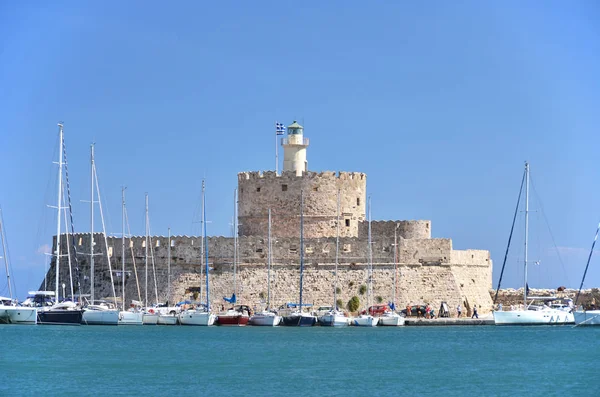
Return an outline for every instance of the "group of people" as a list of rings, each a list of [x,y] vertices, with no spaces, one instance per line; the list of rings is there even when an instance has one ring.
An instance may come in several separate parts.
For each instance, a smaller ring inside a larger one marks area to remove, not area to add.
[[[471,318],[479,318],[478,314],[478,310],[477,305],[474,305],[473,310],[473,312]],[[457,311],[457,318],[460,318],[462,313],[462,309],[460,304],[458,304],[456,309]]]
[[[431,319],[435,318],[435,312],[433,308],[428,304],[427,304],[424,309],[422,306],[416,306],[416,314],[417,318],[421,318],[423,317],[427,319]],[[412,316],[412,307],[409,303],[406,308],[406,316]]]

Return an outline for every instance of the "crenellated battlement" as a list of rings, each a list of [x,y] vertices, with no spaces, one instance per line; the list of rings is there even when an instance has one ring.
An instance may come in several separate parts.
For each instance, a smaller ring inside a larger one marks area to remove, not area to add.
[[[249,181],[253,181],[257,180],[262,181],[273,179],[277,180],[279,182],[284,179],[291,179],[302,178],[315,179],[338,180],[366,180],[366,174],[359,172],[329,171],[318,172],[310,171],[304,172],[303,175],[299,176],[293,171],[284,171],[278,174],[273,171],[247,171],[238,173],[238,182]]]

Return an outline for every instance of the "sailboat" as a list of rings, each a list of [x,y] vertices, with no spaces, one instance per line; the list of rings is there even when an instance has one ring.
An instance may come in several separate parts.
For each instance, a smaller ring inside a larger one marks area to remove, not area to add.
[[[599,326],[600,324],[600,309],[594,308],[587,310],[580,308],[574,312],[574,320],[577,326],[583,325],[588,326],[594,325]],[[594,249],[595,244],[597,240],[600,229],[600,223],[599,224],[595,236],[586,265],[582,279],[575,301],[575,307],[577,307],[578,302],[579,298],[585,279]]]
[[[58,186],[57,215],[57,229],[55,259],[55,291],[35,291],[33,294],[33,303],[37,310],[37,323],[42,324],[65,325],[80,325],[82,318],[82,311],[74,302],[68,301],[60,302],[59,295],[60,266],[61,252],[61,210],[65,209],[63,202],[63,164],[64,166],[63,157],[65,150],[63,128],[63,124],[59,122],[59,150],[58,173]],[[52,306],[48,306],[48,298],[54,298]]]
[[[368,207],[368,251],[369,255],[368,266],[368,277],[367,300],[367,307],[370,307],[370,302],[372,295],[372,272],[373,274],[372,266],[373,268],[372,259],[372,241],[371,218],[371,199],[369,196]],[[355,326],[372,327],[378,326],[379,318],[374,316],[368,311],[364,312],[366,313],[360,315],[352,320],[352,324]]]
[[[104,300],[96,301],[95,296],[95,291],[94,244],[94,209],[95,199],[94,188],[96,188],[102,223],[106,254],[109,267],[110,277],[112,282],[112,272],[110,256],[108,250],[108,245],[104,223],[101,200],[96,171],[94,152],[94,144],[91,144],[91,192],[90,211],[91,211],[90,240],[90,301],[84,308],[82,319],[82,324],[89,325],[118,325],[119,311],[113,304]],[[110,282],[113,289],[113,296],[115,303],[114,283]]]
[[[269,207],[268,214],[268,261],[267,284],[267,301],[265,310],[254,314],[250,319],[250,324],[258,326],[278,326],[282,318],[277,313],[270,310],[270,301],[271,297],[270,292],[271,273],[272,255],[271,224],[271,210]]]
[[[148,195],[146,192],[145,199],[145,298],[144,303],[145,307],[143,315],[143,325],[157,325],[159,313],[152,307],[148,307],[148,267],[149,251],[148,253],[150,243],[149,230],[148,203]]]
[[[235,305],[227,310],[227,311],[218,315],[216,321],[217,325],[232,326],[245,326],[249,321],[250,308],[246,305]],[[227,302],[233,304],[237,302],[236,274],[237,260],[237,253],[238,249],[237,242],[237,189],[234,190],[234,213],[233,228],[234,232],[233,263],[233,295],[229,298],[223,298]]]
[[[203,255],[201,255],[201,260],[204,259],[204,262],[206,274],[206,304],[198,307],[179,313],[179,321],[181,325],[212,326],[215,321],[215,315],[211,312],[210,307],[209,280],[209,268],[208,259],[209,255],[208,250],[208,242],[206,234],[206,225],[205,186],[205,182],[203,179],[202,184],[202,227],[203,231],[202,244]]]
[[[125,201],[125,187],[122,187],[122,252],[121,256],[122,268],[122,310],[119,312],[118,325],[143,325],[143,312],[139,309],[140,305],[135,305],[135,301],[133,301],[133,308],[126,310],[125,282],[126,278],[125,267],[125,220],[126,216]],[[132,254],[132,261],[136,260]],[[137,279],[137,270],[136,272],[136,281]]]
[[[498,310],[493,312],[495,325],[541,325],[568,324],[574,322],[574,317],[569,308],[562,309],[553,308],[547,305],[533,305],[532,303],[536,300],[544,299],[546,302],[555,298],[528,297],[527,269],[528,265],[528,242],[529,220],[529,165],[526,161],[520,192],[509,239],[509,247],[511,240],[523,186],[525,183],[525,226],[524,259],[524,286],[523,309],[507,311],[502,311]],[[499,290],[505,263],[506,263],[506,255],[502,270],[497,290]],[[528,305],[528,299],[532,301]]]
[[[396,226],[394,234],[394,268],[393,283],[392,300],[388,304],[386,309],[379,319],[379,326],[400,326],[405,325],[405,318],[396,312],[396,308],[397,284],[397,275],[398,255],[397,228]]]
[[[168,277],[167,284],[167,310],[171,300],[171,293],[170,295],[171,281],[170,277],[171,275],[170,269],[171,257],[171,231],[169,227],[168,232],[168,238],[167,257],[168,255],[167,266]],[[175,312],[170,312],[170,311],[166,313],[160,313],[158,319],[157,324],[162,325],[177,325],[178,319]]]
[[[36,308],[22,306],[17,304],[13,297],[12,287],[10,275],[10,269],[8,253],[4,227],[4,223],[2,210],[0,207],[0,243],[3,255],[0,257],[4,260],[6,272],[7,283],[10,297],[0,297],[0,323],[19,324],[37,324],[37,312]]]
[[[303,305],[303,282],[304,260],[304,239],[303,234],[304,218],[303,211],[304,205],[303,192],[301,189],[300,210],[300,274],[299,297],[299,304],[287,304],[288,308],[297,308],[292,312],[283,316],[283,324],[286,326],[312,326],[316,324],[317,318],[313,315],[302,311],[304,306],[312,306],[310,305]]]
[[[349,318],[342,313],[337,306],[337,296],[338,274],[339,250],[339,238],[340,216],[340,192],[338,189],[337,196],[337,200],[336,241],[335,268],[335,272],[334,276],[335,280],[334,284],[333,305],[329,311],[318,318],[319,324],[323,326],[344,327],[349,325]]]

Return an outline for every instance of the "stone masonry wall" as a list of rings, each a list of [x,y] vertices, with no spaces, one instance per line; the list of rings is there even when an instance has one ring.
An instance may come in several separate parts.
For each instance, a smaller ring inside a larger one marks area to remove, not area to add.
[[[340,172],[306,172],[301,176],[296,176],[294,172],[286,171],[277,176],[274,172],[243,172],[238,174],[238,215],[240,236],[267,236],[268,222],[268,210],[271,209],[272,219],[272,235],[280,237],[300,237],[300,198],[302,190],[304,198],[304,238],[332,237],[336,235],[337,205],[337,195],[340,190],[340,235],[344,237],[358,237],[358,224],[365,220],[366,184],[366,175],[362,173]]]
[[[492,266],[488,251],[453,251],[451,239],[401,239],[398,245],[399,261],[397,271],[397,301],[399,305],[423,303],[431,303],[436,310],[443,300],[454,308],[459,302],[467,308],[474,304],[491,307],[490,295]],[[336,245],[336,238],[305,239],[305,267],[304,300],[317,305],[332,304]],[[236,277],[239,300],[254,306],[260,304],[262,292],[266,297],[267,283],[267,240],[260,237],[241,237],[238,243],[239,260]],[[191,296],[185,291],[191,287],[204,287],[204,276],[201,276],[201,237],[173,236],[172,240],[171,259],[171,277],[172,303]],[[278,306],[286,302],[298,300],[299,271],[299,242],[297,238],[279,237],[273,241],[272,306]],[[364,239],[348,237],[340,239],[338,282],[339,296],[345,303],[354,295],[358,295],[362,303],[366,305],[366,296],[359,295],[359,287],[367,284],[368,244]],[[233,238],[208,237],[209,253],[211,303],[215,309],[226,303],[221,299],[233,293]],[[394,237],[373,235],[373,301],[378,296],[386,302],[392,299],[394,267]],[[137,269],[141,300],[145,298],[145,237],[134,237],[126,240],[126,301],[139,298],[133,264],[134,260]],[[158,301],[165,301],[167,288],[167,258],[168,238],[161,236],[152,236],[151,246],[155,259]],[[95,257],[96,267],[96,298],[112,296],[106,252],[102,235],[97,232],[94,236],[97,251],[104,254]],[[121,296],[121,238],[108,238],[117,296]],[[89,256],[78,255],[82,293],[89,293]],[[148,302],[156,301],[152,263],[148,264]],[[77,234],[75,238],[78,253],[85,253],[89,246],[89,234]],[[68,276],[67,259],[63,258],[61,265],[61,282],[69,283]],[[54,285],[54,260],[47,275],[50,290]],[[66,243],[63,237],[61,251],[66,253]]]

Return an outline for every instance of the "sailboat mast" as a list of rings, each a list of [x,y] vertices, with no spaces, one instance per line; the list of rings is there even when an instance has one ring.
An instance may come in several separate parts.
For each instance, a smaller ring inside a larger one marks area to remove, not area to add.
[[[393,281],[394,287],[393,291],[392,304],[396,307],[395,303],[397,296],[397,268],[398,258],[397,237],[397,233],[398,225],[397,223],[395,228],[394,235],[394,268]]]
[[[200,285],[199,298],[202,302],[202,279],[204,260],[204,225],[205,221],[204,216],[204,191],[205,183],[203,179],[202,183],[201,214],[201,226],[200,233],[201,237],[200,256]]]
[[[58,188],[57,211],[57,225],[56,248],[55,278],[55,303],[58,303],[59,299],[59,274],[60,268],[59,264],[60,260],[60,240],[61,222],[61,218],[62,190],[62,179],[63,157],[63,147],[64,143],[63,134],[63,124],[59,122],[59,151],[58,174]]]
[[[237,254],[238,249],[237,248],[238,241],[237,240],[237,187],[234,191],[234,209],[233,214],[234,212],[233,227],[234,236],[233,269],[233,293],[237,296],[236,280]]]
[[[94,144],[90,144],[90,162],[91,166],[90,171],[91,190],[90,203],[90,266],[90,303],[93,304],[95,296],[95,286],[94,277],[95,273],[94,268],[95,263],[94,262]]]
[[[148,216],[148,195],[146,192],[145,197],[145,297],[144,306],[147,307],[148,301],[148,247],[149,243]]]
[[[528,285],[527,281],[528,263],[528,244],[529,214],[529,165],[526,161],[525,165],[526,179],[526,196],[525,219],[525,231],[524,254],[524,307],[527,307],[527,291]]]
[[[125,311],[125,188],[123,185],[122,190],[122,247],[122,254],[121,258],[122,262],[122,310]]]
[[[299,304],[299,308],[300,314],[302,311],[302,303],[303,281],[303,277],[304,255],[304,249],[303,226],[304,221],[303,216],[303,207],[304,203],[303,196],[303,190],[301,190],[300,211],[300,283]]]
[[[271,208],[269,208],[268,211],[268,280],[267,301],[267,305],[266,309],[269,310],[270,308],[270,288],[271,276],[270,271],[271,273],[272,251],[271,228]]]
[[[368,272],[368,279],[367,302],[367,312],[368,314],[368,309],[371,303],[372,285],[372,240],[371,217],[371,198],[369,195],[368,202],[368,251],[369,255]]]
[[[337,296],[338,274],[339,250],[339,233],[340,211],[340,191],[338,188],[337,196],[336,231],[336,242],[335,265],[335,272],[334,299],[333,306],[334,310],[337,310]]]
[[[203,225],[204,247],[205,262],[206,280],[206,303],[207,309],[210,313],[209,285],[209,275],[208,252],[208,245],[206,233],[207,228],[206,227],[206,217],[205,194],[205,184],[203,180],[203,186],[202,190],[203,194],[203,216],[204,220]]]
[[[7,282],[9,291],[9,295],[12,301],[13,298],[11,282],[10,278],[8,256],[5,239],[4,227],[2,211],[0,207],[0,236],[3,252],[3,256],[5,264],[6,270]]]
[[[172,229],[168,228],[168,246],[167,251],[168,259],[167,263],[168,273],[167,296],[167,306],[171,305],[170,304],[171,286],[171,275],[170,271],[171,259],[171,230]]]

